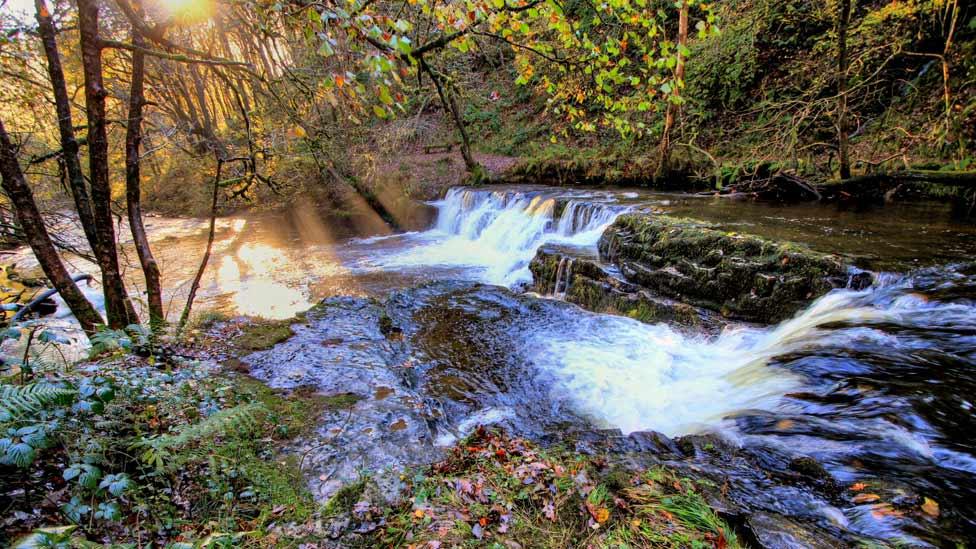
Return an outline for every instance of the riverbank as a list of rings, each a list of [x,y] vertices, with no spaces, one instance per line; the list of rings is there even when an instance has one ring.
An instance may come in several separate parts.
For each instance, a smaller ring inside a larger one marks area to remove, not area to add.
[[[35,363],[15,402],[5,388],[2,406],[4,421],[22,424],[6,452],[0,474],[6,487],[0,497],[9,513],[3,528],[4,544],[144,543],[209,545],[230,543],[264,547],[303,544],[315,546],[436,546],[463,543],[500,543],[531,547],[562,547],[635,542],[677,547],[692,543],[738,548],[736,534],[706,502],[702,485],[665,467],[627,468],[599,456],[585,456],[565,448],[543,450],[526,441],[481,428],[443,453],[443,461],[402,470],[400,490],[383,490],[367,469],[326,497],[316,497],[306,487],[305,455],[295,453],[295,443],[329,444],[314,432],[347,428],[341,421],[323,422],[333,412],[347,415],[362,396],[351,393],[325,395],[311,388],[273,389],[249,376],[240,358],[287,340],[302,321],[274,322],[203,314],[185,339],[146,347],[131,333],[135,346],[118,335],[100,337],[90,361],[52,369]],[[20,461],[8,462],[13,449],[25,443],[34,449]],[[56,426],[43,418],[70,408],[73,417]]]

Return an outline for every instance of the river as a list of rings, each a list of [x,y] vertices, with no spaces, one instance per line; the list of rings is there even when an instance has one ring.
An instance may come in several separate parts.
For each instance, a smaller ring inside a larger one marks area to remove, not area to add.
[[[285,319],[329,296],[356,296],[353,319],[373,318],[369,298],[391,299],[385,310],[402,328],[410,348],[383,360],[411,362],[416,378],[387,380],[412,406],[421,401],[437,411],[418,415],[408,407],[363,408],[383,413],[368,433],[392,425],[390,437],[425,434],[425,442],[377,439],[392,456],[411,443],[413,456],[429,457],[479,423],[496,423],[542,441],[568,429],[615,428],[624,433],[654,430],[671,437],[716,431],[748,453],[746,462],[776,472],[789,471],[796,457],[814,457],[837,483],[828,489],[745,475],[732,489],[751,510],[783,515],[841,539],[899,540],[910,545],[942,545],[976,537],[976,418],[976,269],[962,264],[976,255],[976,226],[952,220],[948,207],[925,202],[853,210],[830,206],[773,206],[716,198],[622,190],[574,190],[539,187],[501,187],[488,189],[452,189],[434,208],[430,226],[401,234],[356,235],[306,204],[282,213],[258,213],[220,219],[212,262],[196,308]],[[874,286],[860,291],[842,289],[826,294],[792,319],[771,327],[732,322],[719,333],[699,333],[663,324],[645,324],[623,317],[587,312],[557,299],[525,292],[532,280],[527,264],[541,245],[556,244],[592,258],[601,232],[621,213],[638,210],[693,217],[717,223],[725,229],[791,240],[846,257],[856,266],[878,272]],[[151,217],[148,222],[174,316],[199,260],[206,237],[204,221]],[[280,355],[255,359],[256,375],[282,387],[313,383],[324,390],[336,388],[319,354],[282,365]],[[299,333],[295,346],[336,336],[353,338],[359,324],[327,313],[328,320]],[[869,497],[859,497],[846,487],[865,483]],[[923,501],[929,513],[903,511]],[[76,270],[93,270],[77,261]]]

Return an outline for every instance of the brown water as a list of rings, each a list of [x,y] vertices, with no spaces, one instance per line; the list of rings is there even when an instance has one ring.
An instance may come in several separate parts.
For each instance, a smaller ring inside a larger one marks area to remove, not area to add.
[[[800,242],[820,251],[848,256],[861,268],[879,271],[888,270],[901,271],[921,266],[937,265],[976,257],[976,220],[955,220],[950,205],[937,202],[914,202],[859,206],[804,204],[785,207],[772,204],[733,200],[721,197],[691,197],[678,195],[665,197],[661,208],[670,214],[695,218],[716,223],[731,231],[756,234],[773,239]]]

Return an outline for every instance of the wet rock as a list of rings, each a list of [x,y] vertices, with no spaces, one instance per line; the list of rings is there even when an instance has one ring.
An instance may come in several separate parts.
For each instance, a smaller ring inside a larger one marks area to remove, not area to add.
[[[599,244],[600,258],[618,266],[625,280],[661,295],[713,310],[727,317],[770,323],[784,320],[803,308],[814,299],[837,287],[845,287],[848,282],[848,267],[839,257],[817,253],[796,244],[770,241],[759,237],[722,231],[717,226],[687,219],[645,214],[630,214],[619,217],[602,236]]]
[[[870,272],[861,271],[851,276],[848,284],[848,288],[858,291],[866,289],[873,285],[874,281],[874,277]]]
[[[715,324],[714,318],[694,306],[654,295],[646,289],[628,282],[608,271],[596,260],[567,254],[557,248],[543,246],[536,254],[529,266],[534,282],[533,289],[541,294],[556,296],[594,312],[617,314],[650,323],[665,322],[681,326],[702,328]]]
[[[764,549],[795,549],[799,548],[818,549],[833,549],[844,546],[838,539],[813,525],[803,524],[774,513],[757,512],[749,515],[745,520],[745,526],[748,530],[754,544]]]
[[[628,436],[634,443],[639,451],[660,454],[671,454],[680,457],[683,453],[676,443],[664,434],[654,431],[644,431],[632,433]]]
[[[293,326],[294,336],[270,349],[254,353],[243,358],[253,375],[274,387],[292,390],[309,387],[322,396],[327,405],[313,431],[293,443],[287,450],[299,459],[314,494],[322,500],[328,499],[345,484],[357,481],[364,469],[372,472],[383,493],[393,497],[399,492],[399,473],[409,466],[433,462],[441,456],[442,450],[434,444],[434,436],[428,424],[433,414],[423,397],[407,383],[404,373],[405,353],[402,342],[389,340],[381,331],[381,318],[385,317],[384,307],[375,301],[359,298],[333,298],[312,309],[306,317],[306,323]],[[372,397],[381,389],[392,392],[381,399]]]
[[[822,464],[812,457],[802,456],[791,460],[788,467],[793,471],[799,474],[804,481],[815,486],[834,491],[836,486],[836,482],[830,473],[826,470]]]

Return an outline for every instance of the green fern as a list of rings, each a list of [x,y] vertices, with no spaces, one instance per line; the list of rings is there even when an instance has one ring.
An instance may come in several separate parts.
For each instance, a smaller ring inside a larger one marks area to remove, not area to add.
[[[62,405],[69,404],[76,394],[75,390],[43,382],[23,385],[0,384],[0,423],[12,421],[26,414],[35,413],[51,405],[58,404]]]
[[[176,433],[149,439],[143,441],[144,445],[150,446],[158,450],[179,449],[201,439],[214,438],[234,432],[243,432],[254,427],[263,415],[268,411],[266,407],[259,403],[252,403],[237,406],[216,412],[198,423],[181,427]]]

